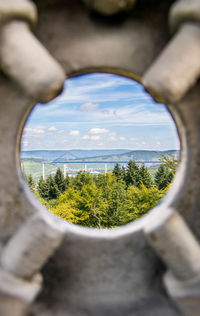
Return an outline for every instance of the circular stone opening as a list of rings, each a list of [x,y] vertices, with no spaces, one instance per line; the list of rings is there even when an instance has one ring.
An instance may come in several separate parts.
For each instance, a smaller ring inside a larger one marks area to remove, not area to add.
[[[175,124],[165,105],[154,102],[150,95],[145,92],[142,85],[128,78],[113,74],[93,73],[70,78],[66,81],[62,94],[52,101],[46,104],[37,104],[28,117],[21,137],[21,168],[28,185],[36,197],[50,212],[71,223],[94,228],[113,228],[127,224],[142,217],[158,204],[169,189],[173,180],[178,164],[178,160],[180,153],[180,143]]]

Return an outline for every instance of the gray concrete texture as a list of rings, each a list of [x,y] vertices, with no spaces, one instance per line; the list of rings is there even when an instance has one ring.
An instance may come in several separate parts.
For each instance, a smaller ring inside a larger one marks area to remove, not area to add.
[[[173,73],[165,83],[176,82],[176,77],[181,86],[175,102],[170,102],[169,94],[164,95],[165,88],[156,87],[155,97],[165,100],[177,126],[181,141],[182,152],[180,166],[173,185],[163,202],[144,218],[127,226],[112,231],[81,228],[58,219],[52,215],[37,202],[25,184],[21,174],[19,153],[21,132],[25,121],[34,104],[40,101],[50,100],[62,90],[64,75],[69,76],[96,71],[111,72],[127,76],[145,84],[147,89],[151,90],[149,84],[157,81],[158,69],[168,68],[171,72],[172,65],[179,67],[179,61],[175,54],[180,51],[179,42],[173,43],[183,28],[186,20],[179,18],[176,35],[170,35],[168,23],[170,8],[174,1],[150,1],[138,0],[126,15],[103,16],[97,6],[94,13],[92,5],[100,1],[87,1],[91,10],[79,0],[51,0],[35,1],[38,11],[38,22],[32,34],[26,25],[32,25],[31,20],[25,9],[22,18],[16,14],[18,4],[23,5],[26,1],[9,1],[13,14],[4,15],[0,30],[0,94],[1,98],[0,113],[0,244],[0,260],[1,264],[0,277],[0,316],[150,316],[197,315],[200,306],[199,293],[200,283],[198,259],[199,255],[200,221],[199,211],[200,205],[200,168],[200,123],[200,92],[198,78],[199,74],[193,70],[199,67],[198,58],[192,59],[186,75],[182,70]],[[167,52],[168,46],[174,44],[172,61],[166,57],[153,74],[151,70]],[[198,39],[189,36],[188,40],[194,41],[195,47],[191,46],[191,56],[198,56]],[[113,1],[108,2],[118,9],[120,1]],[[190,29],[196,29],[196,23],[190,19]],[[181,55],[183,60],[188,60],[182,48]],[[182,44],[188,54],[187,41]],[[183,75],[183,81],[180,82],[177,74]],[[149,73],[150,83],[144,83]],[[171,277],[164,274],[170,269]]]

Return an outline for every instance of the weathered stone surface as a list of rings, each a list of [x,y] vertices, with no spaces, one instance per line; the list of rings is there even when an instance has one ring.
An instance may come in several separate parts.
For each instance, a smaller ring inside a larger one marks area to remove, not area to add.
[[[38,25],[36,29],[36,34],[38,38],[62,66],[67,74],[77,74],[94,71],[99,71],[117,73],[127,76],[140,81],[142,76],[147,69],[166,44],[168,39],[168,15],[169,3],[166,1],[155,7],[153,6],[148,7],[148,3],[142,8],[137,15],[134,10],[125,19],[107,22],[102,18],[96,19],[90,14],[85,6],[78,4],[77,1],[60,1],[59,5],[55,0],[49,6],[47,0],[36,2],[38,7],[39,17]]]
[[[172,6],[170,10],[169,19],[169,25],[172,32],[176,32],[181,25],[181,24],[189,22],[195,22],[200,23],[200,4],[199,0],[189,0],[191,1],[184,0],[180,0],[175,2]]]
[[[26,23],[19,21],[15,21],[5,25],[1,31],[0,42],[0,66],[2,70],[12,78],[23,88],[25,93],[31,96],[37,102],[47,102],[57,95],[61,91],[65,79],[65,75],[60,65],[52,58],[48,52],[39,42],[30,31]]]
[[[165,276],[164,279],[165,286],[169,295],[171,296],[185,316],[198,316],[199,314],[199,310],[200,290],[200,275],[196,276],[195,278],[185,281],[181,281],[175,278],[172,274],[168,272]]]
[[[13,276],[0,268],[0,315],[4,315],[21,316],[27,314],[28,307],[33,301],[38,294],[41,289],[42,279],[40,275],[35,275],[32,279],[27,281],[19,279]]]
[[[83,0],[84,3],[90,8],[102,14],[107,15],[112,15],[118,13],[122,11],[127,11],[133,8],[134,4],[135,4],[136,0]]]
[[[172,210],[171,209],[171,214],[169,214],[168,218],[162,222],[153,223],[151,222],[149,226],[147,225],[145,229],[148,235],[150,243],[160,256],[167,266],[170,269],[177,279],[182,280],[189,280],[196,277],[198,275],[200,275],[200,248],[199,243],[194,237],[194,236],[185,223],[181,216]]]
[[[175,305],[166,293],[162,280],[163,272],[163,265],[150,245],[145,232],[151,223],[164,223],[170,209],[175,209],[182,214],[196,236],[200,239],[199,231],[200,219],[199,213],[200,201],[199,196],[200,184],[199,179],[200,135],[199,131],[200,111],[199,101],[200,97],[198,84],[183,98],[169,107],[176,121],[181,138],[182,148],[182,160],[173,186],[163,203],[141,220],[126,227],[111,231],[99,231],[81,228],[56,220],[36,202],[29,190],[25,187],[20,170],[19,145],[21,131],[24,121],[37,99],[35,94],[22,90],[4,75],[0,74],[0,93],[1,97],[0,112],[0,176],[0,231],[1,253],[5,267],[20,267],[20,261],[23,257],[26,262],[37,257],[22,252],[23,241],[19,248],[21,255],[17,255],[9,246],[18,236],[17,232],[34,213],[44,216],[45,221],[54,223],[57,230],[64,232],[64,239],[60,247],[43,268],[44,286],[39,296],[30,307],[28,312],[35,316],[140,316],[181,315]],[[36,31],[37,36],[50,53],[62,66],[67,76],[97,70],[117,73],[141,80],[144,74],[166,45],[168,40],[168,10],[172,1],[146,1],[144,6],[139,6],[123,20],[108,20],[90,15],[81,2],[72,0],[45,0],[37,1],[39,12],[39,21]],[[37,68],[38,59],[34,53],[29,65],[28,58],[33,53],[28,49],[22,54],[24,48],[17,45],[24,42],[18,37],[19,43],[14,40],[17,57],[13,49],[8,65],[14,65],[9,74],[5,68],[5,73],[16,79],[24,89],[31,89],[30,84],[38,85],[37,78],[40,70],[47,76],[48,72],[42,69],[32,72],[30,65]],[[22,316],[24,312],[24,302],[20,297],[21,303],[11,295],[4,296],[2,288],[0,295],[1,307],[6,302],[6,310],[0,310],[0,316]],[[13,22],[3,30],[9,33],[8,44],[16,35],[12,31],[22,35],[26,32],[22,22]],[[20,69],[22,59],[28,75],[24,76]],[[192,38],[191,43],[196,51],[199,42]],[[37,243],[37,229],[30,244]],[[197,77],[193,76],[187,88],[194,84]],[[39,268],[41,261],[35,270],[30,266],[31,273],[26,274],[27,277]],[[29,245],[29,238],[23,238],[25,244]],[[190,312],[194,306],[191,299],[189,307]],[[12,314],[15,305],[19,314]],[[40,249],[40,244],[37,248],[30,246],[31,249]],[[183,45],[182,50],[187,49],[187,45]],[[33,38],[28,32],[25,36]],[[23,230],[26,237],[26,225]],[[41,94],[44,87],[41,83]],[[46,84],[51,87],[49,80]],[[20,70],[18,76],[16,69]],[[193,54],[192,50],[188,53]]]
[[[30,278],[37,272],[41,269],[44,264],[51,255],[60,244],[62,239],[62,233],[52,220],[52,222],[48,222],[41,216],[37,216],[35,215],[30,218],[16,233],[8,242],[5,246],[2,252],[0,262],[1,266],[7,271],[18,277],[25,278],[25,279]]]
[[[128,315],[160,316],[163,312],[164,315],[179,315],[172,303],[164,294],[163,286],[159,275],[161,271],[156,257],[152,250],[149,246],[145,236],[141,229],[141,224],[137,226],[132,226],[114,231],[102,231],[77,228],[73,227],[69,227],[65,234],[65,238],[60,248],[46,266],[43,271],[44,281],[44,288],[33,308],[34,314],[38,316],[43,315],[42,311],[46,309],[46,315],[53,316],[55,313],[60,316],[69,315],[115,315],[119,316]]]
[[[18,19],[27,21],[31,26],[35,25],[37,21],[37,12],[35,4],[31,1],[27,0],[9,0],[3,1],[5,0],[0,0],[0,24],[7,22],[12,19]]]
[[[170,42],[151,66],[143,78],[144,85],[151,94],[159,101],[166,103],[175,103],[182,98],[185,93],[194,85],[200,74],[200,27],[197,25],[188,23],[183,25],[179,31]]]

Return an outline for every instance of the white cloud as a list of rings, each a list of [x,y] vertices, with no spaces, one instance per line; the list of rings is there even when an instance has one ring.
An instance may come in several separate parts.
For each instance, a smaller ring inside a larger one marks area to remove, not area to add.
[[[91,130],[90,128],[89,134],[96,135],[101,134],[105,134],[109,133],[109,130],[102,128],[92,128]]]
[[[109,141],[116,141],[116,138],[113,136],[109,138]]]
[[[49,129],[48,127],[48,131],[53,131],[51,132],[56,131],[57,131],[57,128],[53,126],[52,125]]]
[[[70,136],[79,136],[80,132],[77,130],[71,130],[69,133]]]
[[[24,131],[27,137],[28,136],[35,136],[37,134],[44,134],[45,132],[44,130],[39,128],[34,128],[26,127],[25,126]]]
[[[137,87],[137,84],[130,80],[122,77],[115,77],[112,75],[94,74],[70,79],[65,82],[64,94],[50,102],[51,108],[38,104],[33,112],[32,111],[27,127],[31,127],[24,134],[29,142],[29,144],[26,148],[34,148],[38,150],[36,142],[41,140],[41,149],[48,149],[48,147],[54,149],[87,148],[95,148],[100,145],[103,148],[119,148],[123,147],[130,148],[145,148],[150,145],[156,148],[173,147],[167,144],[173,141],[161,138],[173,123],[170,123],[171,119],[169,114],[163,110],[161,105],[153,107],[154,104],[148,95],[143,94],[143,89]],[[165,126],[159,136],[159,138],[154,136],[160,133],[156,132],[161,125]],[[144,129],[141,136],[135,128],[142,126]],[[147,145],[142,144],[143,140],[147,142]],[[151,131],[151,125],[155,127]],[[157,144],[159,140],[162,144]],[[51,133],[48,129],[52,129]]]
[[[87,103],[86,103],[80,106],[80,110],[85,111],[89,111],[87,112],[91,111],[94,111],[98,109],[99,105],[100,104],[96,104],[94,103],[89,102]]]
[[[89,140],[90,138],[90,136],[89,135],[85,135],[81,138],[84,140]]]
[[[93,135],[89,138],[92,140],[96,140],[95,141],[100,139],[100,135]]]
[[[159,141],[155,144],[160,145],[161,145],[161,143]]]
[[[46,118],[50,118],[55,117],[59,118],[59,122],[66,122],[66,118],[68,118],[68,124],[77,126],[77,117],[80,119],[79,124],[83,124],[85,122],[91,122],[97,126],[101,127],[102,122],[105,122],[111,126],[117,125],[126,126],[130,124],[145,125],[168,125],[173,123],[171,118],[169,114],[161,107],[159,107],[159,113],[152,112],[152,105],[149,109],[144,102],[136,105],[123,105],[123,101],[121,106],[118,105],[116,110],[114,112],[113,108],[104,108],[103,110],[99,108],[95,111],[80,111],[80,105],[76,106],[62,106],[54,105],[54,111],[50,111],[47,113],[45,113],[45,108],[42,108],[40,116],[44,114]],[[118,103],[120,102],[118,99]]]
[[[100,139],[102,137],[99,135],[85,135],[81,138],[84,140],[90,140],[95,141]]]

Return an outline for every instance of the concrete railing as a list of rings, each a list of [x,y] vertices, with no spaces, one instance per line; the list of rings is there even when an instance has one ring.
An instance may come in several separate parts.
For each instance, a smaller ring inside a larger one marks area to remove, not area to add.
[[[198,315],[200,306],[200,249],[199,244],[200,170],[199,166],[200,148],[200,93],[198,80],[200,73],[200,42],[199,37],[200,4],[199,0],[183,1],[160,1],[110,0],[58,1],[54,0],[36,1],[38,12],[33,2],[26,0],[0,0],[0,93],[1,97],[0,114],[0,245],[0,316],[15,316],[30,315],[39,316],[140,315]],[[141,82],[157,101],[162,101],[167,105],[176,123],[182,146],[181,163],[173,185],[163,202],[144,218],[127,226],[111,231],[84,229],[59,220],[44,209],[34,198],[24,182],[20,169],[19,152],[21,132],[25,121],[34,104],[38,102],[46,102],[57,96],[62,89],[65,77],[94,71],[111,72],[127,76]],[[34,34],[29,28],[35,26]]]

